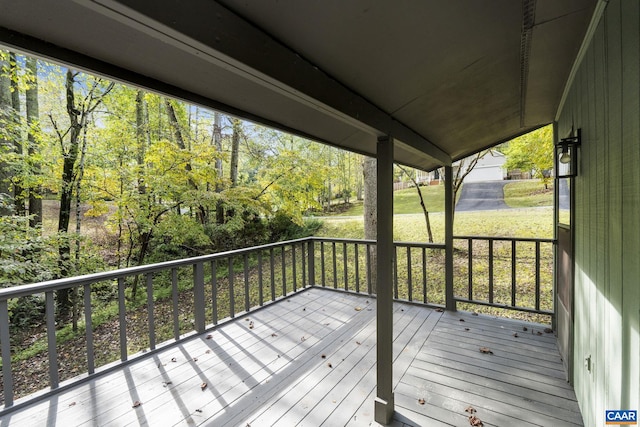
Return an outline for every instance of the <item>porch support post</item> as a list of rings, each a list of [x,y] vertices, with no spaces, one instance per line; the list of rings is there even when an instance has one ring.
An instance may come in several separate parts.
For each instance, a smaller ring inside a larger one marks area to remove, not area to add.
[[[445,166],[445,254],[445,298],[446,310],[456,311],[456,303],[454,299],[453,276],[453,230],[454,208],[455,202],[453,199],[453,174],[451,166]]]
[[[393,238],[393,138],[388,136],[378,138],[377,149],[377,276],[376,282],[377,286],[377,394],[375,402],[375,421],[386,426],[391,422],[394,410],[392,351],[393,335],[393,257],[394,253]]]

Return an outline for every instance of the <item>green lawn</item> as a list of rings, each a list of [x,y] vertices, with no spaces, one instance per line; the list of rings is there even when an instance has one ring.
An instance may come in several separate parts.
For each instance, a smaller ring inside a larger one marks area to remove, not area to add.
[[[456,213],[454,223],[454,235],[476,235],[510,237],[530,237],[549,238],[553,237],[553,207],[548,207],[512,210],[465,212]],[[401,241],[411,241],[422,242],[427,241],[426,224],[422,213],[410,215],[402,215],[394,217],[394,239]],[[323,226],[316,235],[326,237],[364,238],[363,218],[344,218],[336,216],[323,220]],[[442,212],[430,214],[431,225],[435,242],[444,242],[444,216]]]
[[[508,183],[504,188],[505,198],[505,202],[509,207],[520,208],[548,206],[553,206],[553,184],[552,182],[546,190],[540,180],[527,180],[525,181],[516,181]],[[394,214],[421,214],[422,212],[416,188],[410,188],[394,192]],[[444,212],[444,185],[437,185],[431,186],[420,187],[427,208],[430,213]],[[362,202],[355,202],[351,208],[337,215],[340,216],[363,216],[363,206]]]

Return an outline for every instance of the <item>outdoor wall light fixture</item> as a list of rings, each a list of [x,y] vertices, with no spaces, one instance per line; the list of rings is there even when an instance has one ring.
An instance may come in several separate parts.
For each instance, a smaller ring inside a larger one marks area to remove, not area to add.
[[[564,178],[575,177],[577,174],[577,149],[581,142],[581,129],[578,129],[575,136],[571,136],[563,139],[556,143],[555,147],[556,157],[555,155],[556,163],[556,178]]]

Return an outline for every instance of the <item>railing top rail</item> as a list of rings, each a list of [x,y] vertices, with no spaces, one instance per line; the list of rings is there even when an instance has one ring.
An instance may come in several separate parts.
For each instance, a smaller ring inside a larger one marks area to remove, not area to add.
[[[144,274],[192,265],[217,259],[221,259],[293,244],[306,242],[310,238],[302,238],[239,249],[183,259],[175,260],[152,264],[102,272],[66,278],[57,279],[33,284],[22,285],[0,289],[0,301],[51,291],[73,287],[140,274]]]
[[[483,236],[463,236],[465,235],[459,236],[457,235],[452,238],[462,240],[475,240],[498,241],[507,241],[530,242],[552,243],[556,243],[556,240],[552,238],[540,238],[518,237],[505,237]]]

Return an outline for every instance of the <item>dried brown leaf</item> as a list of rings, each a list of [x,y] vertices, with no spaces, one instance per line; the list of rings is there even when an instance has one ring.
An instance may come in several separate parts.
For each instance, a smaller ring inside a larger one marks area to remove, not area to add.
[[[171,360],[171,362],[175,362],[173,363],[177,362],[177,360],[174,356]]]
[[[210,354],[211,350],[206,350],[205,352],[206,354]]]
[[[276,337],[279,336],[275,333],[272,333],[271,336],[272,337]]]
[[[210,334],[206,336],[206,339],[209,340],[213,338],[211,334]]]
[[[140,406],[141,406],[142,403],[139,401],[135,401],[132,406],[132,408],[136,408]]]
[[[76,404],[75,400],[74,402],[72,402],[67,406],[71,407],[76,405]]]
[[[207,387],[208,384],[205,382],[203,382],[200,387],[202,391],[203,390],[204,391]]]
[[[475,312],[470,313],[474,316],[478,316],[478,314],[479,313]]]
[[[196,362],[198,361],[198,358],[193,358],[193,361]]]
[[[481,353],[486,354],[493,354],[493,353],[489,348],[485,347],[480,347],[479,350]]]
[[[470,328],[466,327],[463,329],[466,331],[470,331]]]
[[[357,345],[361,345],[361,342],[357,341],[356,342]]]
[[[202,413],[202,411],[203,410],[199,409],[194,410],[199,413]]]
[[[434,311],[439,312],[444,312],[444,310],[442,308],[438,308]]]
[[[517,332],[515,333],[513,333],[513,337],[514,337],[518,338],[519,336]]]
[[[540,336],[544,334],[540,331],[536,331],[536,333],[539,337]]]
[[[354,307],[355,311],[360,311],[363,309],[360,307],[355,307],[355,309]]]
[[[426,403],[424,398],[420,398],[419,397],[418,402],[420,405],[424,405]]]
[[[528,331],[528,328],[525,326],[523,326],[523,331]]]
[[[325,359],[327,357],[325,356],[327,355],[323,354],[322,353],[321,358]]]
[[[253,329],[254,327],[254,322],[252,321],[250,321],[249,325],[249,329]]]
[[[478,417],[474,416],[469,416],[469,422],[471,426],[478,427],[483,427],[483,423]]]
[[[546,333],[553,333],[553,329],[549,328],[545,328],[544,331]]]
[[[330,369],[331,368],[333,367],[331,363],[329,363],[331,362],[327,363],[327,365]]]
[[[302,343],[303,342],[307,340],[306,339],[303,335],[301,338]]]
[[[465,412],[467,412],[471,414],[473,414],[477,412],[476,409],[471,406],[468,406],[465,410]]]
[[[459,319],[460,322],[465,322],[465,320],[463,319]]]

